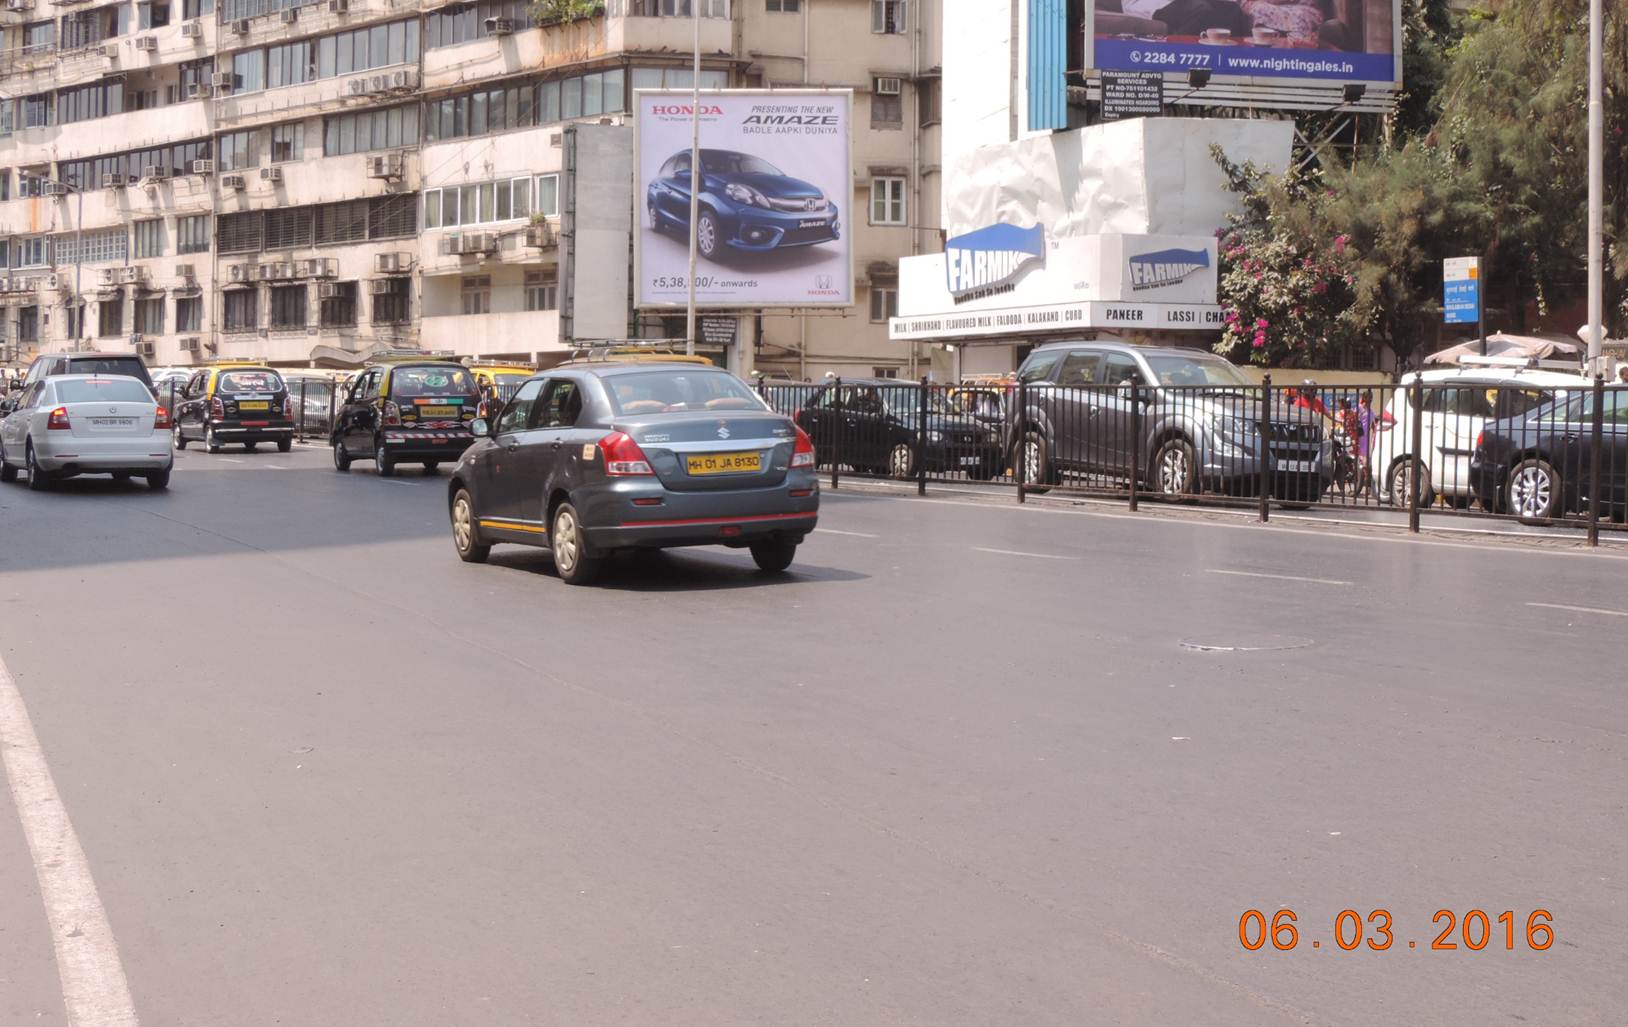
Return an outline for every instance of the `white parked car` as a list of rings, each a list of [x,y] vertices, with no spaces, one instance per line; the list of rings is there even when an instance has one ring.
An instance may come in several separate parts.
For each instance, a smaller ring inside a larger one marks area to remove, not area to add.
[[[1414,447],[1410,388],[1418,380],[1424,386],[1421,420],[1421,505],[1431,505],[1439,495],[1454,505],[1467,506],[1473,496],[1468,471],[1478,435],[1487,421],[1524,412],[1560,393],[1587,387],[1590,382],[1579,373],[1535,368],[1466,365],[1455,368],[1404,374],[1386,409],[1396,422],[1374,438],[1371,464],[1374,486],[1383,501],[1406,503]]]
[[[85,474],[111,474],[120,480],[142,475],[153,490],[167,488],[173,464],[169,417],[140,379],[116,375],[59,375],[40,379],[25,388],[16,408],[0,422],[0,480],[12,482],[25,470],[30,488],[43,489],[54,479]]]

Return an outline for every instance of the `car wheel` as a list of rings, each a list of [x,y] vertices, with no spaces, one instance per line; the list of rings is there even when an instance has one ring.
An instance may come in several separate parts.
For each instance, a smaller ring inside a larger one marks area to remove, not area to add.
[[[336,438],[333,443],[333,460],[336,471],[348,472],[351,465],[351,457],[345,448],[342,440]]]
[[[28,488],[33,491],[43,491],[50,485],[47,473],[40,469],[37,463],[31,441],[26,444],[25,451],[25,465],[28,476]]]
[[[699,215],[696,233],[697,243],[697,249],[701,256],[712,259],[715,255],[719,245],[717,219],[711,211],[703,210]]]
[[[659,232],[663,227],[655,200],[647,200],[647,208],[651,228]]]
[[[291,451],[293,443],[293,439],[282,439],[277,441],[277,450],[282,453],[287,453]]]
[[[14,467],[5,461],[3,455],[0,455],[0,482],[10,483],[15,482],[18,478],[18,469]]]
[[[587,551],[577,513],[570,502],[561,504],[555,511],[550,536],[550,545],[557,571],[562,581],[572,585],[586,584],[594,577],[600,567],[600,559]]]
[[[1021,454],[1025,490],[1032,493],[1041,494],[1047,492],[1054,483],[1053,474],[1049,458],[1049,446],[1045,437],[1037,433],[1028,433],[1022,443],[1023,450]],[[1014,455],[1014,467],[1018,457]]]
[[[908,480],[915,477],[915,454],[913,449],[908,443],[899,443],[890,450],[887,472],[895,479]]]
[[[1412,461],[1410,457],[1399,458],[1393,465],[1389,480],[1389,491],[1391,502],[1394,506],[1406,508],[1412,493]],[[1421,463],[1421,470],[1419,492],[1419,508],[1424,509],[1433,506],[1436,498],[1431,481],[1429,466]]]
[[[206,426],[205,439],[206,450],[212,454],[219,454],[222,450],[222,445],[219,440],[213,425]]]
[[[750,552],[758,568],[764,572],[777,573],[785,571],[794,560],[797,544],[777,540],[754,543],[750,547]]]
[[[173,433],[174,448],[178,450],[185,450],[188,442],[183,433],[181,424],[177,421],[173,426]]]
[[[169,485],[172,468],[167,467],[163,469],[146,474],[145,479],[150,490],[161,491],[167,489]]]
[[[471,497],[466,489],[459,489],[452,502],[451,515],[454,545],[461,560],[471,563],[484,563],[490,554],[491,546],[481,543],[475,521]]]
[[[1560,482],[1552,466],[1541,459],[1527,459],[1516,465],[1510,475],[1506,488],[1505,498],[1507,509],[1522,520],[1546,520],[1560,513]]]
[[[390,458],[382,441],[376,445],[374,456],[378,474],[382,477],[392,477],[395,472],[395,466]]]
[[[1170,497],[1191,496],[1196,490],[1196,468],[1193,448],[1186,439],[1174,438],[1166,441],[1158,450],[1154,460],[1154,484],[1159,494]]]

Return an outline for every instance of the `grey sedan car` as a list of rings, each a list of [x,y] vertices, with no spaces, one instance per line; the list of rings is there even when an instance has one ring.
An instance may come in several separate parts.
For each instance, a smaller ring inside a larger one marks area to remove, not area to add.
[[[574,585],[592,580],[606,556],[618,551],[704,545],[748,548],[759,567],[772,573],[789,567],[799,543],[816,526],[819,498],[812,442],[790,419],[769,409],[743,382],[724,370],[685,364],[578,364],[530,377],[493,419],[474,421],[476,440],[455,466],[449,480],[448,502],[456,551],[467,562],[484,562],[495,542],[549,547],[562,580]]]

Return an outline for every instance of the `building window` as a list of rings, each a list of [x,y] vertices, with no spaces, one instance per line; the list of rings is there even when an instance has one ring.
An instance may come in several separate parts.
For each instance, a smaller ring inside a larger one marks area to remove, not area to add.
[[[902,177],[878,176],[871,180],[871,203],[870,222],[875,225],[906,225],[905,185],[907,181]]]
[[[137,299],[134,304],[134,332],[143,335],[162,335],[164,331],[164,297]]]
[[[558,175],[549,174],[425,190],[423,202],[423,224],[425,229],[448,228],[529,218],[534,211],[548,215],[557,214]]]
[[[230,332],[254,331],[258,326],[258,290],[253,288],[227,290],[224,294],[224,330]]]
[[[35,343],[39,341],[39,308],[35,306],[26,306],[18,308],[17,341],[21,343]]]
[[[116,337],[124,334],[123,323],[123,299],[122,292],[118,298],[102,300],[98,303],[98,333],[101,338]]]
[[[689,17],[693,16],[692,0],[610,0],[606,5],[607,13],[613,16],[660,17]],[[729,18],[727,0],[696,0],[702,18]]]
[[[252,151],[252,133],[246,131],[224,134],[218,138],[218,165],[220,171],[237,171],[252,167],[254,163]]]
[[[797,13],[800,9],[800,0],[766,0],[766,11],[773,13]]]
[[[903,117],[902,81],[900,77],[878,76],[872,78],[872,91],[870,99],[871,128],[876,129],[902,129]]]
[[[306,327],[308,322],[307,288],[304,284],[275,286],[270,289],[270,327],[277,329],[293,329]]]
[[[551,174],[537,176],[537,180],[535,213],[551,217],[558,216],[558,175]]]
[[[9,169],[0,169],[0,202],[11,199],[10,191],[11,174]],[[6,265],[0,264],[0,268]]]
[[[162,236],[163,218],[135,221],[132,227],[134,238],[134,253],[137,258],[162,256],[164,251]]]
[[[204,252],[210,250],[208,215],[177,217],[178,253],[183,255]]]
[[[17,238],[14,242],[13,267],[17,268],[48,267],[48,237],[42,236]]]
[[[925,127],[941,122],[941,80],[937,78],[919,80],[916,84],[916,93],[921,126]]]
[[[287,124],[274,126],[271,131],[271,150],[270,159],[273,164],[303,160],[303,123],[296,122]]]
[[[363,111],[326,118],[324,124],[324,156],[334,156],[374,150],[416,145],[419,140],[418,130],[419,126],[418,108],[415,104],[384,109]]]
[[[232,54],[232,71],[234,75],[234,92],[255,92],[265,89],[265,74],[266,52],[260,49],[253,49]]]
[[[119,114],[125,110],[123,80],[113,80],[105,83],[94,83],[90,85],[59,91],[56,105],[57,123],[65,124]]]
[[[461,284],[461,312],[465,315],[489,313],[491,308],[491,276],[484,276],[463,277]]]
[[[410,279],[403,276],[374,280],[372,300],[372,323],[378,325],[407,323],[410,316]]]
[[[128,257],[128,234],[122,227],[78,233],[64,233],[54,243],[57,265],[68,265],[77,263],[124,262]]]
[[[486,0],[480,4],[470,3],[450,5],[426,16],[424,49],[455,45],[495,34],[487,25],[487,19],[507,19],[515,29],[529,27],[532,23],[525,0]]]
[[[342,328],[353,327],[357,324],[356,310],[357,282],[351,281],[326,284],[320,287],[325,294],[320,301],[320,325],[326,328]]]
[[[530,311],[558,310],[558,284],[556,271],[526,271],[524,283],[525,293],[525,310]]]
[[[905,30],[907,0],[871,0],[872,28],[873,33],[892,34],[903,34]]]
[[[887,367],[883,367],[873,366],[873,370],[872,377],[876,378],[894,380],[898,379],[899,375],[899,368],[895,366]]]
[[[19,101],[22,110],[21,127],[27,129],[52,125],[52,95],[48,93],[26,97]]]
[[[175,307],[176,323],[175,327],[177,332],[196,332],[201,330],[202,318],[202,297],[177,298]]]
[[[898,306],[898,289],[896,283],[873,283],[870,288],[870,322],[875,323],[885,323],[891,318],[897,316]]]
[[[314,208],[309,206],[274,208],[265,211],[264,249],[284,249],[311,246],[314,241]]]
[[[523,81],[426,103],[423,135],[427,142],[500,132],[576,118],[623,112],[627,105],[627,80],[623,69],[616,68],[563,79]],[[658,81],[661,77],[660,70],[653,70]]]

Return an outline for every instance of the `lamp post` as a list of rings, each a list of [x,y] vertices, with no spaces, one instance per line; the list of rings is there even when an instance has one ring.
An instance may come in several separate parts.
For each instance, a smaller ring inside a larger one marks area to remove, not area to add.
[[[1589,37],[1590,47],[1589,96],[1588,102],[1589,130],[1588,292],[1588,354],[1591,373],[1600,374],[1603,343],[1603,248],[1604,162],[1603,59],[1603,37],[1604,21],[1603,0],[1591,0]]]
[[[77,181],[72,182],[60,181],[54,183],[74,193],[77,197],[77,207],[75,233],[75,258],[74,297],[75,310],[73,318],[75,331],[72,349],[79,350],[85,333],[83,323],[85,308],[81,290],[81,280],[83,253],[82,237],[83,225],[83,202],[84,192]]]
[[[694,356],[696,347],[696,286],[699,192],[701,172],[700,165],[699,131],[700,121],[699,96],[701,19],[700,11],[703,0],[690,0],[692,7],[693,36],[691,155],[689,222],[689,237],[686,326],[686,355]]]

